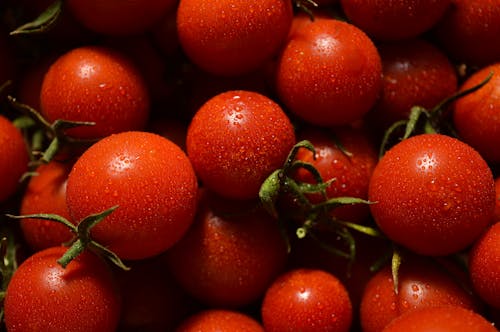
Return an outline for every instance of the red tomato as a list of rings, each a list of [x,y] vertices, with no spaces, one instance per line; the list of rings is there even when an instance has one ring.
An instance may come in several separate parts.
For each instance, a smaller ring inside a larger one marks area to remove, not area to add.
[[[382,72],[381,62],[378,52],[371,40],[359,29],[353,25],[339,20],[319,17],[292,34],[278,60],[276,78],[276,87],[280,98],[290,111],[311,124],[322,126],[330,126],[350,123],[360,119],[373,106],[382,86],[381,76]]]
[[[189,126],[187,136],[187,153],[200,179],[207,188],[229,198],[242,199],[256,198],[262,183],[272,171],[282,166],[290,150],[295,143],[295,134],[294,129],[289,119],[280,106],[266,96],[254,92],[242,91],[230,91],[217,95],[205,103],[194,116]]]
[[[73,49],[56,60],[49,69],[44,78],[40,95],[41,101],[42,114],[51,122],[59,119],[77,121],[91,121],[97,123],[93,126],[86,126],[67,130],[68,135],[78,138],[100,138],[111,134],[129,130],[138,130],[144,128],[149,115],[149,97],[147,88],[140,74],[133,64],[122,55],[108,48],[90,46]]]
[[[187,233],[176,245],[166,252],[167,264],[177,280],[190,294],[204,303],[212,306],[239,307],[250,304],[260,298],[274,278],[281,272],[284,267],[287,256],[286,246],[276,221],[262,209],[256,208],[257,202],[252,201],[248,202],[232,201],[218,197],[211,193],[204,190],[201,195],[200,203],[195,221]]]
[[[497,332],[498,330],[488,321],[482,316],[472,311],[461,307],[453,306],[444,306],[440,307],[430,307],[414,310],[393,320],[382,332],[427,332],[431,331],[450,332]]]
[[[308,128],[300,134],[301,138],[309,140],[315,148],[315,156],[308,150],[303,148],[296,154],[296,159],[312,164],[319,172],[324,182],[335,179],[326,190],[327,198],[346,196],[368,199],[368,186],[371,175],[378,160],[378,156],[374,146],[364,134],[357,130],[346,128],[339,128],[329,131],[322,131],[315,128]],[[360,223],[366,220],[369,215],[369,209],[367,205],[357,204],[355,205],[348,205],[336,208],[332,211],[332,215],[340,220]],[[310,172],[300,169],[294,177],[297,180],[309,183],[316,183]],[[321,195],[309,195],[312,202],[319,203],[322,199]]]
[[[490,169],[482,157],[473,148],[454,138],[438,134],[421,134],[402,141],[390,149],[377,164],[371,179],[369,189],[369,200],[376,203],[369,206],[376,222],[384,233],[392,240],[418,253],[428,255],[447,255],[466,248],[478,237],[493,219],[495,204],[495,193],[493,177]]]
[[[341,0],[342,9],[349,20],[372,37],[379,40],[403,40],[419,36],[434,26],[441,18],[450,4],[452,0],[408,0],[404,1],[394,0]]]
[[[107,265],[99,258],[90,252],[83,252],[64,269],[57,262],[67,249],[66,247],[53,247],[41,251],[26,259],[15,272],[7,288],[4,305],[6,329],[10,331],[114,331],[118,325],[120,314],[121,301],[115,282]]]
[[[31,178],[23,195],[20,210],[20,215],[45,213],[56,214],[70,220],[70,215],[66,203],[66,188],[67,178],[72,166],[72,163],[64,163],[53,160],[50,163],[39,166],[36,170],[37,174]],[[73,235],[67,227],[56,222],[39,219],[22,219],[20,222],[22,232],[25,240],[31,248],[36,251],[47,248],[60,245],[72,239]]]
[[[124,259],[141,259],[158,254],[166,250],[181,238],[192,222],[196,208],[197,194],[197,180],[190,162],[184,152],[175,144],[159,135],[143,132],[126,132],[106,137],[93,145],[78,159],[68,177],[67,190],[67,205],[73,220],[77,222],[89,215],[104,211],[116,205],[120,206],[103,221],[92,229],[94,239],[106,246]]]
[[[487,84],[478,90],[459,99],[454,103],[453,110],[453,122],[460,138],[473,147],[488,161],[495,164],[500,164],[500,152],[498,146],[498,141],[500,137],[500,118],[498,115],[500,111],[500,63],[485,67],[472,75],[461,85],[460,90],[470,89],[485,80],[490,73],[494,74]]]
[[[451,58],[455,60],[462,61],[472,66],[477,65],[482,66],[494,63],[500,61],[500,45],[497,41],[500,31],[500,7],[496,0],[452,0],[452,4],[447,12],[438,25],[433,34],[436,38],[440,46],[444,48]]]
[[[360,312],[361,325],[364,332],[380,332],[394,319],[407,312],[420,308],[447,305],[454,305],[473,310],[477,309],[473,298],[455,279],[436,263],[425,258],[413,257],[406,257],[399,270],[399,276],[398,295],[394,291],[394,282],[392,277],[391,266],[386,266],[371,278],[366,285],[361,301]]]
[[[79,21],[89,29],[99,33],[110,35],[134,35],[143,33],[150,28],[163,17],[163,15],[176,6],[178,0],[161,0],[147,1],[129,0],[125,1],[119,0],[108,0],[104,1],[98,0],[69,0],[67,3],[68,8]]]
[[[195,314],[184,321],[175,331],[178,332],[196,332],[200,331],[207,332],[232,332],[236,331],[241,332],[264,332],[263,326],[253,318],[241,312],[221,309],[208,309]]]
[[[474,288],[481,298],[490,305],[497,309],[500,309],[500,223],[497,222],[487,230],[475,244],[469,254],[469,271]]]
[[[0,183],[2,184],[0,187],[0,202],[3,202],[13,195],[20,187],[19,181],[22,175],[28,171],[28,166],[29,158],[27,146],[22,134],[12,123],[11,121],[2,115],[0,115]]]
[[[177,28],[181,46],[192,61],[202,69],[215,75],[232,76],[248,73],[257,69],[278,52],[286,38],[293,18],[292,3],[288,0],[264,0],[255,2],[244,0],[231,1],[181,0],[177,12]]]
[[[352,308],[348,293],[342,283],[334,276],[321,270],[295,269],[283,274],[276,279],[266,292],[262,305],[262,318],[265,330],[269,332],[294,331],[329,331],[348,332],[350,327],[352,318]]]

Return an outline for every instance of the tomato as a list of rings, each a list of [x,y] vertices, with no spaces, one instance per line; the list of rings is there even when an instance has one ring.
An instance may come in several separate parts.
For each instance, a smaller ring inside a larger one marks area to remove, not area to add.
[[[368,199],[368,186],[371,175],[378,160],[377,152],[369,139],[360,131],[347,128],[337,128],[333,130],[321,130],[314,127],[301,131],[300,138],[309,140],[315,148],[315,157],[311,151],[304,148],[300,149],[295,159],[312,164],[319,172],[325,182],[335,179],[326,190],[327,198],[346,196]],[[357,204],[355,205],[348,205],[336,208],[332,211],[332,215],[341,220],[362,223],[369,217],[369,209],[367,205]],[[310,172],[300,169],[294,177],[297,180],[309,183],[315,183],[314,179]],[[317,203],[324,199],[318,195],[309,195],[311,200]]]
[[[0,181],[2,184],[0,188],[0,202],[3,202],[13,195],[20,187],[19,181],[22,175],[28,171],[28,165],[29,159],[28,150],[23,136],[19,130],[13,125],[11,121],[2,115],[0,115]]]
[[[285,40],[291,25],[293,14],[291,0],[265,0],[254,2],[244,0],[232,1],[225,0],[216,2],[203,0],[180,0],[177,12],[177,28],[181,46],[192,62],[204,70],[215,75],[230,76],[245,74],[257,69],[279,52],[280,48]]]
[[[379,99],[369,114],[367,123],[371,126],[375,123],[380,131],[383,132],[396,121],[408,118],[412,106],[419,106],[430,110],[440,102],[457,91],[457,75],[455,69],[450,61],[444,53],[432,44],[423,39],[412,39],[398,42],[379,44],[378,49],[382,60],[383,72],[383,88]]]
[[[272,171],[282,166],[290,150],[295,143],[295,134],[294,129],[288,117],[277,103],[265,96],[251,91],[238,90],[225,92],[217,95],[205,103],[194,116],[188,128],[187,139],[187,149],[188,155],[199,178],[204,186],[228,198],[245,199],[256,198],[262,183]]]
[[[452,1],[450,0],[421,0],[399,1],[367,0],[341,0],[341,5],[344,12],[350,22],[358,27],[377,40],[403,40],[419,36],[433,27],[441,18]]]
[[[283,270],[287,256],[286,246],[276,221],[253,201],[233,201],[219,197],[204,189],[201,194],[200,203],[195,221],[186,234],[177,244],[166,252],[166,262],[176,279],[188,293],[206,305],[230,308],[240,307],[251,304],[262,296],[271,282]]]
[[[496,42],[497,37],[500,33],[500,21],[497,19],[500,15],[500,8],[496,0],[452,0],[452,4],[446,14],[440,21],[433,33],[440,47],[444,49],[450,57],[456,61],[461,61],[471,66],[485,66],[500,61],[500,44]]]
[[[486,302],[495,308],[500,309],[500,224],[498,221],[488,229],[475,243],[469,254],[469,271],[474,288],[481,298]]]
[[[40,165],[36,170],[37,175],[32,176],[23,195],[20,210],[21,215],[31,214],[48,213],[56,214],[68,219],[70,219],[70,215],[66,203],[66,190],[67,178],[73,164],[60,162],[54,160],[47,164]],[[46,220],[38,219],[22,219],[20,222],[21,228],[24,238],[31,248],[36,251],[47,248],[60,245],[72,239],[73,235],[67,227],[61,224]]]
[[[161,19],[167,12],[176,6],[178,0],[165,0],[143,1],[127,0],[129,1],[113,0],[102,1],[98,0],[69,0],[66,5],[73,15],[85,26],[91,30],[102,34],[111,35],[137,35],[145,32]]]
[[[498,116],[500,109],[500,63],[485,67],[472,75],[464,82],[460,88],[461,91],[472,88],[480,83],[487,78],[491,72],[493,75],[488,83],[478,90],[459,99],[454,103],[453,110],[453,122],[460,138],[462,140],[473,147],[488,161],[494,164],[500,164],[500,152],[496,143],[500,134],[500,119]]]
[[[360,312],[360,318],[363,331],[368,332],[382,331],[392,320],[407,312],[420,308],[447,305],[454,305],[473,310],[477,309],[473,298],[454,278],[451,274],[447,273],[443,267],[428,259],[416,256],[417,257],[405,257],[398,273],[398,293],[394,293],[394,282],[392,276],[391,266],[386,266],[371,278],[366,285],[361,301]]]
[[[108,48],[93,46],[87,46],[74,49],[59,57],[51,66],[45,76],[42,85],[40,98],[41,102],[42,113],[50,123],[58,119],[77,121],[91,121],[97,123],[93,126],[87,126],[70,129],[66,131],[69,136],[88,139],[101,138],[111,134],[129,130],[139,130],[144,128],[149,114],[149,97],[147,88],[140,73],[132,63],[122,55]]]
[[[68,177],[66,196],[68,208],[73,221],[77,222],[89,215],[101,212],[117,205],[120,207],[91,230],[94,239],[111,249],[123,259],[141,259],[156,255],[166,250],[182,237],[192,222],[196,208],[197,196],[197,180],[189,159],[179,147],[167,139],[155,134],[143,132],[126,132],[106,137],[93,145],[78,158]]]
[[[290,111],[308,123],[321,126],[327,126],[346,124],[353,122],[362,118],[374,104],[382,86],[382,69],[380,57],[377,50],[372,42],[365,33],[353,25],[339,20],[319,17],[306,25],[290,37],[278,60],[276,72],[276,88],[280,99]]]
[[[178,332],[195,332],[199,331],[210,332],[231,332],[235,331],[248,332],[264,332],[263,326],[253,318],[243,313],[236,311],[220,309],[207,309],[191,316],[182,323],[175,331]]]
[[[416,332],[438,331],[443,332],[493,332],[498,331],[493,325],[482,316],[470,310],[455,306],[444,306],[440,307],[430,307],[414,310],[393,320],[387,327],[383,329],[383,332],[401,332],[399,331]]]
[[[262,319],[265,330],[270,332],[279,331],[345,331],[349,331],[352,318],[352,308],[348,293],[342,283],[334,276],[321,270],[307,269],[295,269],[287,272],[278,277],[268,289],[265,295],[262,305]]]
[[[114,331],[118,325],[121,304],[115,281],[107,265],[99,258],[90,252],[84,252],[69,264],[65,269],[56,262],[68,248],[62,247],[50,247],[41,251],[26,259],[15,272],[6,290],[4,306],[7,331]]]
[[[495,206],[495,193],[493,177],[490,169],[480,154],[468,145],[454,138],[438,134],[421,134],[402,141],[390,149],[378,163],[372,175],[369,187],[369,200],[376,203],[370,205],[372,215],[380,228],[390,239],[418,253],[426,255],[447,255],[466,248],[479,236],[492,220]]]

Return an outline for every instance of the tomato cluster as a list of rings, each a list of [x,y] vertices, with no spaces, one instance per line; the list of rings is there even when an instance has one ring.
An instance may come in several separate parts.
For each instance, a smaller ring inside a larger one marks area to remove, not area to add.
[[[500,6],[491,0],[419,0],[397,1],[367,0],[159,0],[149,1],[85,0],[5,0],[0,3],[0,266],[1,330],[12,331],[358,331],[370,332],[409,331],[496,331],[500,320],[500,149]]]

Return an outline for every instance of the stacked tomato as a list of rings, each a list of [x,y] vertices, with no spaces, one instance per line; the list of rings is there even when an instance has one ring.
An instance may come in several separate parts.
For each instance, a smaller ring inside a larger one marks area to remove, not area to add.
[[[2,327],[9,331],[420,331],[497,331],[500,315],[500,5],[491,0],[341,0],[337,1],[281,0],[160,0],[148,1],[90,0],[5,0],[0,5],[0,167]]]

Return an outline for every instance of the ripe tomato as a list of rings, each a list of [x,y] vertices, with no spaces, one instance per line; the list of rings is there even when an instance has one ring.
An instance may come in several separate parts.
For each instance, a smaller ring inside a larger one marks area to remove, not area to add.
[[[428,255],[447,255],[466,248],[478,237],[493,219],[495,204],[495,192],[492,172],[482,157],[471,147],[455,138],[438,134],[421,134],[404,140],[393,147],[384,155],[377,165],[372,175],[369,187],[369,200],[376,203],[369,206],[376,222],[384,233],[392,240],[418,253]]]
[[[500,310],[500,224],[498,221],[486,231],[475,243],[469,254],[469,271],[474,288],[481,298],[490,305]]]
[[[485,80],[491,72],[493,75],[488,83],[478,90],[459,99],[454,103],[453,110],[453,122],[460,138],[474,148],[488,161],[494,164],[500,164],[500,153],[497,142],[500,136],[500,118],[498,115],[500,111],[500,62],[483,68],[469,77],[461,86],[460,90],[470,89]]]
[[[202,69],[215,75],[230,76],[245,74],[257,69],[277,53],[285,40],[291,25],[293,14],[291,0],[264,0],[255,2],[244,0],[231,1],[181,0],[177,12],[177,28],[180,42],[182,47],[190,59]]]
[[[433,34],[436,38],[438,43],[447,53],[450,57],[456,61],[462,61],[471,66],[485,66],[500,61],[500,43],[497,42],[498,35],[500,35],[500,7],[496,0],[452,0],[452,4],[446,14],[440,21]]]
[[[392,277],[391,266],[386,266],[371,278],[366,285],[361,301],[360,312],[361,325],[364,332],[380,332],[394,319],[407,312],[420,308],[447,305],[454,305],[473,310],[477,309],[473,297],[448,273],[436,263],[424,258],[416,256],[405,259],[400,267],[398,275],[399,276],[398,293],[394,293],[394,282]]]
[[[418,0],[396,1],[374,0],[341,0],[341,5],[345,14],[352,24],[356,25],[370,36],[378,40],[403,40],[419,36],[434,26],[441,18],[450,4],[452,0]]]
[[[353,25],[342,21],[328,18],[318,17],[314,22],[307,24],[291,35],[285,47],[278,60],[276,72],[276,86],[279,97],[290,110],[299,117],[312,124],[322,126],[328,126],[346,124],[359,120],[373,106],[382,86],[381,76],[382,70],[380,57],[374,45],[364,32]]]
[[[56,214],[70,220],[70,215],[66,203],[66,188],[67,178],[73,164],[60,162],[54,160],[49,163],[41,165],[36,169],[37,174],[31,178],[26,189],[23,194],[20,210],[20,215],[46,213]],[[70,240],[73,235],[66,226],[50,221],[39,219],[22,219],[20,222],[21,229],[25,240],[31,248],[36,251],[43,249],[60,245]]]
[[[329,331],[348,332],[350,327],[352,318],[352,308],[348,293],[342,283],[334,276],[321,270],[305,269],[295,269],[287,272],[278,277],[268,289],[265,295],[261,308],[263,324],[266,331],[270,332],[293,331]]]
[[[124,259],[141,259],[162,253],[180,239],[192,222],[196,208],[197,194],[197,180],[192,166],[184,152],[175,144],[159,135],[143,132],[125,132],[106,137],[93,145],[77,160],[69,175],[66,194],[68,208],[73,220],[77,222],[89,215],[104,211],[116,205],[120,206],[103,221],[92,229],[94,239],[106,246]]]
[[[4,305],[6,329],[10,331],[114,331],[118,325],[121,304],[115,281],[107,265],[99,258],[90,252],[83,252],[64,269],[56,262],[68,248],[62,246],[49,248],[41,251],[26,259],[15,272],[7,288]]]
[[[186,319],[175,331],[178,332],[196,332],[200,331],[207,332],[231,332],[235,331],[244,332],[264,332],[264,330],[260,323],[253,318],[243,313],[236,311],[220,309],[208,309],[199,312]]]
[[[178,281],[190,294],[203,303],[213,306],[233,307],[239,307],[250,304],[260,298],[274,278],[281,272],[284,267],[287,256],[286,245],[275,220],[261,208],[255,208],[257,202],[251,201],[247,202],[233,201],[216,196],[210,192],[203,190],[195,221],[186,234],[177,244],[166,252],[166,260],[170,270]]]
[[[50,67],[43,80],[40,98],[41,102],[42,114],[51,122],[59,119],[77,121],[91,121],[97,123],[93,126],[85,126],[67,130],[67,134],[73,137],[91,139],[104,137],[111,134],[129,130],[139,130],[145,127],[149,112],[149,97],[147,88],[140,74],[133,64],[122,55],[108,48],[88,46],[74,49],[59,57]]]
[[[272,171],[282,166],[290,150],[295,143],[295,134],[294,129],[289,119],[280,106],[266,96],[253,92],[240,90],[222,93],[212,98],[201,107],[192,119],[188,129],[187,138],[187,149],[188,155],[199,178],[207,188],[229,198],[242,199],[256,198],[262,183]]]
[[[144,2],[144,1],[129,0],[125,1],[117,0],[108,0],[104,1],[98,0],[68,0],[67,6],[74,16],[86,27],[96,32],[109,35],[134,35],[143,33],[150,28],[166,14],[170,10],[174,8],[178,0],[157,0]]]
[[[488,321],[482,316],[470,310],[461,307],[453,306],[442,306],[440,307],[429,307],[411,311],[393,320],[387,327],[383,329],[383,332],[426,332],[430,331],[451,332],[497,332],[498,330]]]
[[[11,121],[2,115],[0,115],[0,183],[3,183],[0,187],[0,202],[3,202],[13,195],[20,187],[19,181],[21,177],[28,169],[29,156],[27,147],[22,134],[12,123]]]

